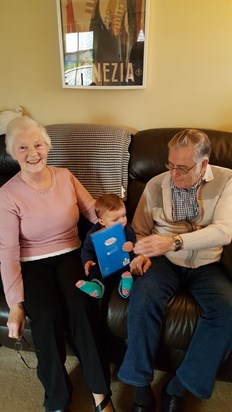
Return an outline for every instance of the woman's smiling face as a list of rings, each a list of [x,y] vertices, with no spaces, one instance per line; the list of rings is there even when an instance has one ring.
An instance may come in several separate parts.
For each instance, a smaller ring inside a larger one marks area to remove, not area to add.
[[[17,136],[15,138],[13,145],[13,153],[14,159],[18,161],[20,168],[23,173],[38,173],[46,167],[47,161],[48,147],[44,140],[44,139],[39,130],[33,129],[35,130],[28,130]]]

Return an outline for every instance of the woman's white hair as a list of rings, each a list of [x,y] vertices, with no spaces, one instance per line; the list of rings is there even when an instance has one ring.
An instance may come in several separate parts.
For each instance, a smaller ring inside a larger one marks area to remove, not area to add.
[[[48,148],[48,150],[50,150],[52,146],[51,144],[51,140],[45,128],[40,124],[36,121],[27,116],[21,116],[21,117],[13,119],[14,120],[10,121],[7,127],[5,139],[6,151],[9,155],[13,157],[13,146],[15,137],[22,134],[26,131],[33,131],[37,130],[40,134],[40,135],[44,140]]]

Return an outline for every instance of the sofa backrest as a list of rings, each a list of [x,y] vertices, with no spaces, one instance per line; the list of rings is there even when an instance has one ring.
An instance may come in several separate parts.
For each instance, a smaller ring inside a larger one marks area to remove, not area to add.
[[[46,126],[54,147],[49,156],[50,164],[67,167],[74,172],[87,188],[95,181],[95,189],[97,185],[99,190],[107,190],[99,180],[99,174],[103,169],[110,185],[114,184],[128,186],[127,203],[129,218],[131,220],[142,192],[148,180],[154,176],[165,171],[165,164],[167,160],[167,145],[169,140],[179,131],[184,128],[166,128],[148,129],[137,132],[132,139],[129,132],[125,129],[102,125],[72,124],[56,124]],[[232,133],[205,129],[200,129],[206,132],[212,143],[212,151],[209,163],[232,168]],[[4,183],[19,170],[19,166],[10,156],[5,153],[5,135],[0,135],[0,186]],[[114,152],[119,160],[116,165],[113,158]],[[109,186],[113,192],[116,186]],[[129,163],[129,172],[127,176],[128,161]],[[94,197],[98,195],[93,192]],[[105,151],[103,156],[103,147]],[[129,159],[128,146],[130,155]]]

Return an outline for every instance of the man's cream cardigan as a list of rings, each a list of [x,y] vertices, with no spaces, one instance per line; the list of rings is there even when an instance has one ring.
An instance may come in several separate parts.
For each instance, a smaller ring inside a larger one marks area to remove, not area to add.
[[[178,222],[173,222],[172,215],[172,204],[171,181],[170,172],[163,173],[151,179],[147,184],[137,207],[132,224],[138,239],[151,234],[170,235],[176,234],[181,235],[183,242],[183,248],[177,252],[167,252],[166,257],[173,263],[180,266],[194,268],[220,260],[223,248],[223,246],[230,243],[232,238],[232,170],[230,169],[208,165],[203,178],[203,182],[198,191],[197,195],[199,207],[199,215],[191,222],[182,221]]]

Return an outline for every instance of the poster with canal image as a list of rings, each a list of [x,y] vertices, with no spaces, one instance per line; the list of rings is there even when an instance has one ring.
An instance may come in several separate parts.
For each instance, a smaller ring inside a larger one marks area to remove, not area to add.
[[[148,0],[57,0],[57,6],[58,28],[60,51],[62,86],[70,88],[145,88],[146,71],[147,38],[148,26]]]

